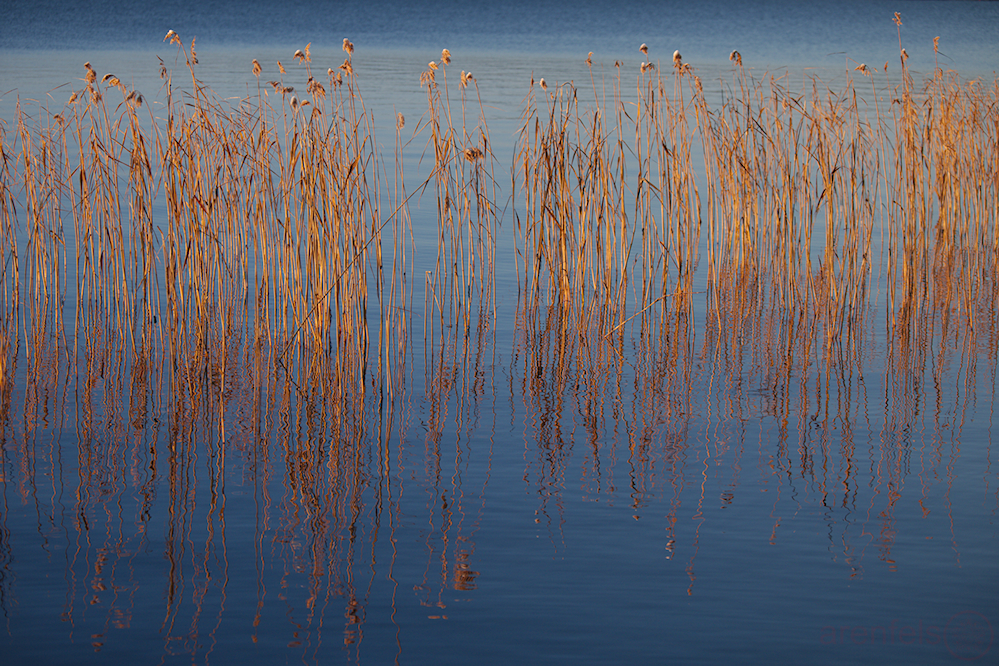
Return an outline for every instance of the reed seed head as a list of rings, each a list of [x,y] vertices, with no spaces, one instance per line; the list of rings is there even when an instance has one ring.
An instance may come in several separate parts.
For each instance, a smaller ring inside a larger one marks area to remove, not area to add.
[[[539,82],[541,88],[545,91],[547,91],[548,87],[546,82],[544,78],[542,77]]]
[[[326,92],[322,84],[315,80],[310,75],[309,80],[307,87],[307,91],[315,97],[325,97]]]
[[[902,48],[900,53],[901,55],[902,61],[905,62],[908,60],[909,56],[905,48]]]
[[[589,52],[585,62],[586,62],[587,66],[592,66],[592,58],[593,52]]]
[[[262,72],[262,68],[260,64],[257,59],[252,59],[252,70],[254,75],[259,78],[259,77]]]
[[[675,50],[673,54],[672,60],[674,65],[679,68],[682,63],[682,57],[679,50]]]
[[[894,23],[898,26],[902,26],[902,21],[900,17],[900,13],[895,11],[893,19]]]
[[[451,60],[451,52],[446,48],[442,50],[441,57],[441,62],[444,66],[450,64]]]
[[[325,97],[326,91],[324,86],[317,81],[314,86],[314,95],[320,97]]]
[[[343,49],[348,55],[352,55],[354,51],[354,46],[347,38],[343,38]]]
[[[463,151],[465,159],[471,162],[481,159],[483,157],[483,153],[477,146],[472,148],[467,148]]]
[[[286,74],[286,71],[281,62],[278,59],[277,63],[279,71],[282,75]]]
[[[294,52],[293,58],[298,60],[303,63],[305,59],[305,55],[301,49],[299,49]]]
[[[168,41],[173,39],[176,35],[175,31],[171,29],[166,34],[163,41]]]
[[[439,69],[435,61],[431,61],[427,64],[430,69],[435,71]]]
[[[933,40],[933,45],[934,53],[938,55],[939,49],[939,44],[940,36],[936,36]]]
[[[405,118],[401,112],[397,112],[396,117],[396,129],[402,129],[405,124]]]
[[[348,75],[353,73],[352,65],[349,58],[344,60],[344,63],[339,68],[348,74]]]
[[[735,62],[738,66],[742,67],[742,57],[739,51],[733,50],[729,56],[729,60]]]
[[[643,54],[647,55],[648,53],[648,48],[646,43],[642,43],[639,49]]]
[[[74,91],[73,91],[68,101],[68,104],[75,104],[78,100],[78,92]]]

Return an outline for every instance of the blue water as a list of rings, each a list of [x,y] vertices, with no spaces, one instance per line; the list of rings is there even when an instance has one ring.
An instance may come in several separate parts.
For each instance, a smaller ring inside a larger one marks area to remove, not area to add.
[[[999,472],[992,447],[997,365],[994,335],[984,331],[972,352],[935,332],[912,366],[892,366],[881,310],[869,319],[868,344],[856,364],[832,368],[813,361],[777,378],[763,348],[707,346],[703,323],[675,356],[628,338],[622,357],[594,361],[576,340],[560,358],[556,333],[529,338],[513,319],[519,298],[512,263],[514,213],[508,203],[500,227],[495,326],[467,340],[450,330],[452,351],[424,350],[422,317],[412,323],[416,337],[404,396],[387,417],[382,404],[365,403],[357,437],[345,437],[276,371],[258,388],[244,365],[236,371],[228,394],[225,441],[209,418],[179,433],[170,395],[99,364],[70,364],[54,350],[49,372],[26,378],[28,345],[16,347],[0,423],[0,649],[4,663],[736,663],[768,660],[795,663],[995,663],[999,622]],[[641,42],[664,64],[678,48],[707,83],[731,79],[730,51],[737,47],[754,76],[818,73],[835,86],[860,62],[897,65],[898,35],[891,13],[900,10],[913,72],[934,69],[933,38],[940,35],[940,64],[968,78],[995,76],[999,3],[926,2],[870,3],[402,3],[107,3],[8,2],[0,28],[0,116],[10,132],[16,101],[34,118],[60,109],[83,75],[83,61],[137,84],[157,111],[159,55],[173,67],[176,49],[162,42],[168,28],[197,41],[201,78],[223,97],[239,98],[253,85],[248,62],[256,56],[271,77],[280,59],[296,77],[290,52],[311,42],[315,64],[342,62],[341,38],[351,38],[365,102],[379,122],[379,141],[391,151],[396,110],[413,126],[427,103],[418,75],[447,46],[458,68],[476,72],[506,192],[515,131],[530,77],[587,81],[586,52],[593,51],[598,73],[611,78],[616,58],[637,69]],[[413,206],[421,272],[433,259],[434,201]],[[417,162],[423,145],[416,139],[406,154]]]

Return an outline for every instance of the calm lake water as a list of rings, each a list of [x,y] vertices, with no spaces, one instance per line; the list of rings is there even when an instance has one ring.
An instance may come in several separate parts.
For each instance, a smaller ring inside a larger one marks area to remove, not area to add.
[[[495,310],[473,317],[469,331],[452,321],[425,330],[424,275],[436,262],[436,202],[431,194],[411,201],[416,253],[408,351],[391,399],[370,362],[367,391],[345,411],[300,387],[294,371],[255,368],[250,342],[238,336],[230,343],[237,361],[214,398],[193,389],[186,402],[169,392],[166,370],[95,359],[74,342],[75,303],[65,302],[63,333],[32,349],[23,330],[8,330],[0,441],[0,649],[5,663],[734,663],[773,660],[792,663],[997,663],[999,618],[999,471],[992,446],[999,326],[985,297],[975,332],[942,321],[958,307],[928,305],[910,341],[889,334],[890,311],[882,269],[874,263],[870,307],[848,360],[834,363],[814,349],[786,367],[767,330],[776,317],[753,316],[744,337],[713,333],[706,316],[705,268],[697,269],[691,320],[649,337],[632,326],[617,347],[562,334],[555,321],[525,326],[516,256],[517,202],[511,199],[510,166],[530,80],[589,83],[588,51],[601,81],[614,79],[616,59],[633,72],[646,57],[668,70],[674,48],[697,70],[712,101],[733,81],[732,48],[757,80],[787,75],[792,89],[812,90],[811,76],[841,90],[862,61],[898,72],[898,33],[891,16],[898,11],[914,77],[929,75],[936,63],[991,85],[998,65],[999,3],[690,3],[646,2],[374,3],[96,2],[73,6],[43,1],[8,5],[0,30],[0,118],[8,135],[16,131],[16,104],[32,120],[58,112],[81,83],[86,60],[143,91],[155,116],[164,108],[157,56],[182,73],[166,30],[197,39],[200,78],[223,99],[257,94],[249,60],[258,58],[270,79],[279,59],[304,89],[304,75],[290,54],[310,42],[314,68],[338,67],[343,37],[353,40],[359,84],[386,160],[392,160],[395,113],[404,114],[410,134],[427,107],[419,74],[448,47],[456,70],[474,71],[492,141],[501,211],[496,241]],[[411,189],[429,174],[421,134],[402,149]],[[184,419],[190,403],[206,410]]]

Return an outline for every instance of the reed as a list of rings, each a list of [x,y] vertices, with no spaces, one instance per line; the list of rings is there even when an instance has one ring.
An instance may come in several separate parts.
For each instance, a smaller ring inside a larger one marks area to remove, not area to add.
[[[442,332],[446,321],[459,322],[464,335],[468,335],[476,313],[484,306],[495,315],[494,273],[499,214],[497,206],[493,155],[478,83],[470,72],[460,71],[457,99],[453,100],[447,78],[451,57],[450,51],[443,49],[439,65],[432,60],[420,78],[427,95],[427,109],[413,134],[427,134],[424,158],[432,157],[432,171],[419,189],[421,193],[431,187],[435,197],[438,225],[436,262],[427,275],[425,311],[432,312]],[[424,337],[434,337],[436,329],[432,327]]]

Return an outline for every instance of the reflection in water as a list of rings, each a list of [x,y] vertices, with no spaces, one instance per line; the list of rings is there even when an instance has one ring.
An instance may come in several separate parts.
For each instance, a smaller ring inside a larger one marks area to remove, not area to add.
[[[468,326],[437,323],[427,359],[426,396],[417,403],[424,447],[414,447],[411,389],[398,377],[393,394],[330,396],[275,362],[264,345],[235,342],[224,375],[202,367],[172,376],[152,351],[138,351],[129,365],[99,344],[66,374],[66,350],[51,336],[26,359],[32,381],[21,388],[4,385],[4,520],[0,528],[0,594],[8,620],[24,600],[10,527],[12,501],[37,515],[37,546],[57,563],[54,541],[65,545],[63,618],[71,639],[103,651],[119,630],[150,622],[150,598],[160,597],[156,630],[166,655],[202,655],[210,661],[232,632],[283,645],[307,661],[321,660],[332,640],[359,661],[373,596],[387,580],[393,612],[375,621],[395,623],[396,655],[405,656],[399,606],[411,613],[404,591],[411,589],[426,618],[454,618],[453,595],[474,595],[485,572],[477,562],[477,542],[487,499],[500,389],[493,315],[483,306]],[[519,310],[510,364],[508,396],[523,427],[523,481],[555,553],[566,553],[569,497],[621,503],[637,518],[663,513],[665,561],[679,556],[688,579],[688,594],[696,595],[706,533],[726,524],[718,510],[737,510],[763,491],[770,523],[761,536],[778,548],[791,536],[783,531],[786,521],[807,510],[821,513],[830,555],[857,577],[863,577],[869,551],[892,568],[901,527],[896,516],[902,497],[914,496],[924,517],[953,511],[954,464],[978,383],[977,353],[968,323],[945,322],[949,308],[924,308],[919,318],[896,325],[882,375],[870,372],[862,349],[846,363],[822,357],[796,334],[802,319],[773,308],[738,335],[710,325],[699,336],[689,307],[635,320],[635,334],[582,335],[576,318],[555,303],[538,316]],[[982,326],[976,336],[994,350],[995,331]],[[951,527],[953,561],[961,564],[961,542]],[[419,573],[399,557],[422,559]],[[784,344],[791,360],[772,356]],[[996,364],[991,354],[986,374],[993,378]],[[247,616],[231,627],[228,616]],[[24,407],[9,409],[18,394]]]

